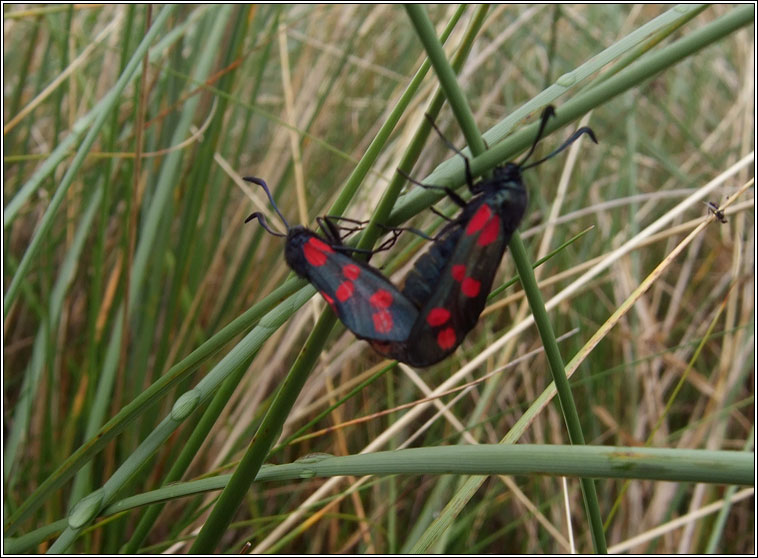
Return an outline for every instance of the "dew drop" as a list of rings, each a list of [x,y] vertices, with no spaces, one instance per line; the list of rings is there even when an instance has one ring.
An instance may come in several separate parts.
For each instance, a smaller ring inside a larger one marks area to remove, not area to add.
[[[561,76],[557,79],[556,84],[565,87],[569,87],[575,84],[576,80],[575,76],[571,71]]]

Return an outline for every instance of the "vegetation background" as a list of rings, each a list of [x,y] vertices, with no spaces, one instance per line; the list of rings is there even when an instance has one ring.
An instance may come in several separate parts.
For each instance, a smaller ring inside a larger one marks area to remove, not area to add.
[[[339,325],[328,333],[329,309],[283,262],[283,241],[243,221],[254,210],[271,213],[267,200],[239,178],[250,174],[265,178],[289,222],[313,225],[316,216],[338,212],[359,220],[374,216],[401,161],[423,140],[412,140],[439,85],[434,70],[412,83],[427,55],[402,6],[341,5],[5,6],[3,63],[4,519],[6,553],[63,549],[83,553],[187,552],[223,486],[247,448],[299,355],[318,355],[295,404],[281,417],[281,436],[265,462],[287,464],[314,452],[343,455],[413,446],[459,445],[463,470],[471,443],[496,444],[517,426],[519,444],[569,444],[560,406],[544,396],[551,376],[519,282],[495,294],[478,325],[452,357],[424,371],[389,365]],[[580,125],[591,125],[601,143],[578,142],[569,152],[525,173],[531,203],[519,230],[533,261],[562,246],[536,273],[566,363],[596,334],[599,340],[570,381],[586,442],[592,445],[752,451],[754,427],[754,223],[755,55],[753,6],[551,5],[478,6],[426,5],[438,35],[449,26],[448,57],[468,47],[457,80],[491,149],[553,102],[559,115],[579,114],[541,144],[543,155]],[[220,532],[217,550],[296,553],[395,553],[421,549],[449,553],[560,553],[593,550],[578,480],[542,475],[490,476],[464,497],[465,476],[409,474],[325,479],[302,470],[299,479],[257,483],[239,493],[245,504],[222,512],[232,525]],[[754,553],[753,490],[688,482],[596,480],[609,551]],[[406,183],[389,221],[433,231],[440,221],[427,207],[455,214],[451,203]],[[430,135],[411,174],[423,182],[461,185],[462,163],[436,136]],[[371,260],[399,283],[427,242],[404,234],[396,246]],[[447,103],[435,119],[454,144],[465,144]],[[501,263],[496,288],[516,276],[509,250]],[[603,87],[630,68],[641,68],[612,94]],[[703,201],[727,205],[725,224],[711,217]],[[691,231],[705,225],[670,264],[665,260]],[[630,295],[664,261],[648,290],[630,302]],[[661,71],[652,69],[654,57],[668,51],[676,58]],[[426,399],[450,382],[466,389]]]

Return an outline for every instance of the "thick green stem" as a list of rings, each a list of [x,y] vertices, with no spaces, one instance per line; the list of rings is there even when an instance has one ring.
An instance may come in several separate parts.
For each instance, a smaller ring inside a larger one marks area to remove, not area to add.
[[[546,350],[552,374],[558,388],[558,392],[571,443],[583,445],[584,439],[557,343],[525,249],[517,231],[513,236],[509,245],[511,250]],[[474,121],[473,116],[463,93],[458,86],[454,72],[447,60],[441,45],[437,39],[423,7],[416,5],[407,5],[406,9],[428,54],[443,89],[463,130],[472,153],[477,154],[484,150],[484,143]],[[587,513],[593,536],[595,550],[599,553],[607,553],[607,547],[594,482],[590,479],[582,479],[582,487]]]
[[[572,445],[584,445],[585,442],[578,413],[574,402],[564,365],[552,327],[527,253],[519,234],[515,231],[509,245],[519,276],[543,343],[569,436]],[[595,547],[596,553],[607,553],[607,546],[595,487],[593,479],[583,477],[581,481],[584,500]]]

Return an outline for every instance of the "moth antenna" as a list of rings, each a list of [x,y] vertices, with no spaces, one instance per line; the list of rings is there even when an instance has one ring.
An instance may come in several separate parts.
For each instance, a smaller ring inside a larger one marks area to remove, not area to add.
[[[467,184],[471,190],[473,184],[473,180],[469,160],[462,151],[458,149],[455,145],[446,138],[437,126],[429,113],[425,113],[425,116],[433,128],[447,146],[456,153],[461,156],[464,160]]]
[[[412,183],[426,189],[435,189],[444,191],[458,207],[465,207],[466,202],[450,188],[445,186],[440,186],[424,184],[418,181],[413,178],[400,168],[396,168],[397,172],[407,180]]]
[[[545,157],[522,168],[522,170],[528,169],[540,164],[556,155],[568,147],[580,137],[585,134],[589,135],[593,142],[597,144],[598,142],[592,129],[588,127],[582,127],[575,131],[561,146]]]
[[[263,188],[272,206],[284,224],[287,230],[291,228],[276,204],[270,191],[265,181],[260,178],[250,176],[242,178],[245,181],[256,184]],[[255,213],[250,216],[246,222],[252,218]],[[263,223],[259,217],[259,222]],[[264,227],[271,232],[265,225]],[[285,236],[280,234],[277,236]]]
[[[271,229],[267,224],[265,217],[262,213],[258,212],[254,212],[249,216],[245,219],[245,223],[249,222],[252,220],[257,219],[262,227],[269,233],[275,236],[282,237],[286,237],[287,235],[277,232]]]
[[[521,168],[533,153],[538,143],[542,138],[547,124],[550,117],[555,116],[555,108],[551,105],[547,105],[541,115],[540,127],[531,147],[527,154],[517,166]]]

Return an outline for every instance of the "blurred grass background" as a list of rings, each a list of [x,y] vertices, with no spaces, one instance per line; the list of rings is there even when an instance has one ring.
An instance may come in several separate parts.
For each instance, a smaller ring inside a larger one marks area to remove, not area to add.
[[[48,549],[72,505],[108,481],[128,459],[138,461],[115,495],[137,495],[163,486],[179,462],[184,481],[234,468],[325,305],[311,293],[290,277],[283,256],[284,242],[243,221],[252,210],[271,212],[266,199],[239,180],[245,174],[265,178],[289,222],[311,225],[331,208],[426,56],[405,12],[399,6],[174,6],[79,6],[7,7],[4,14],[4,506],[6,535],[38,534],[23,552]],[[586,121],[601,140],[525,173],[531,204],[520,230],[534,261],[590,226],[590,230],[536,271],[546,301],[710,181],[753,153],[754,133],[754,29],[748,24],[628,90],[595,106]],[[571,381],[588,444],[752,450],[754,407],[754,208],[752,187],[727,208],[727,224],[710,223],[598,344]],[[388,369],[368,346],[337,325],[283,427],[283,440],[315,418],[304,432],[320,434],[283,445],[265,461],[287,464],[309,453],[354,454],[389,432],[384,448],[500,441],[551,380],[541,352],[484,380],[441,412],[428,406],[393,430],[408,409],[378,414],[422,399],[530,315],[518,282],[497,296],[456,354],[419,375],[403,366]],[[339,480],[318,503],[300,508],[325,480],[254,484],[218,550],[237,551],[250,539],[254,550],[293,553],[398,552],[411,550],[459,487],[459,476],[398,476]],[[491,6],[458,77],[481,131],[490,130],[568,73],[656,18],[678,13],[673,6],[519,6]],[[752,498],[700,517],[698,511],[728,495],[725,487],[648,481],[597,481],[609,548],[645,552],[754,553]],[[578,550],[591,551],[578,481],[536,476],[488,479],[430,548],[445,553],[567,552],[567,506]],[[559,345],[567,362],[645,278],[708,213],[699,202],[550,311],[556,335],[574,332]],[[101,518],[72,543],[76,553],[186,551],[217,492]],[[436,76],[429,71],[350,201],[345,216],[371,218],[437,87]],[[692,10],[680,28],[666,27],[636,50],[613,53],[607,64],[550,101],[557,107],[603,82],[617,68],[720,20],[746,7],[722,5]],[[179,396],[209,376],[217,379],[201,396],[204,412],[191,415],[150,453],[139,444],[159,431]],[[526,327],[486,356],[465,379],[480,379],[542,345],[533,327]],[[523,443],[568,443],[559,407],[553,402],[537,414],[519,441]],[[454,54],[478,8],[425,7],[438,32],[452,24],[445,50]],[[399,283],[425,243],[407,234],[395,248],[372,259]],[[423,181],[444,161],[460,159],[431,135],[412,174]],[[706,198],[722,205],[753,177],[751,159]],[[456,146],[464,141],[447,105],[436,121]],[[543,154],[581,124],[575,121],[543,141]],[[406,224],[428,230],[440,219],[423,210]],[[266,332],[245,351],[241,336],[255,323]],[[496,287],[516,275],[508,253],[501,264]],[[409,184],[395,208],[408,207],[423,194]],[[372,380],[326,414],[331,405],[368,377]],[[279,323],[258,322],[267,311],[278,312]],[[105,423],[108,443],[91,445]],[[223,364],[232,347],[239,349],[238,362]],[[452,215],[456,209],[444,199],[435,206]],[[155,36],[139,51],[149,26]]]

